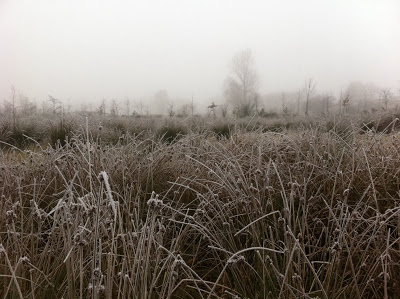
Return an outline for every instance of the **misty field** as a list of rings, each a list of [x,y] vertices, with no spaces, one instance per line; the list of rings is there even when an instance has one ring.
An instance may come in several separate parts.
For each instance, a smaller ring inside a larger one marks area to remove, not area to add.
[[[0,294],[2,298],[337,298],[394,298],[400,293],[400,268],[400,135],[397,115],[384,114],[379,116],[323,118],[291,117],[252,118],[244,119],[125,117],[117,118],[68,116],[61,120],[34,118],[19,119],[18,128],[4,118],[0,124]]]

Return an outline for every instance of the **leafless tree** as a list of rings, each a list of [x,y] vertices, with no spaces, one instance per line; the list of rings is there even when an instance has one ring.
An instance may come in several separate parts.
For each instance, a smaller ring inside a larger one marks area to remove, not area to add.
[[[190,104],[184,104],[179,108],[178,112],[178,116],[182,117],[186,117],[189,116],[190,106]]]
[[[330,114],[330,105],[332,101],[332,92],[327,92],[322,95],[322,100],[323,108],[322,110],[324,115],[329,116]]]
[[[229,77],[230,78],[227,78],[225,82],[225,86],[224,95],[228,102],[232,104],[234,108],[240,107],[241,103],[241,96],[242,94],[240,86],[238,82]]]
[[[116,116],[120,115],[119,114],[120,107],[120,103],[115,99],[112,99],[111,104],[110,111],[111,115]]]
[[[194,103],[194,99],[192,95],[191,99],[191,103],[189,104],[189,108],[191,112],[191,116],[193,119],[195,106]]]
[[[247,112],[248,108],[254,106],[254,95],[258,89],[258,81],[259,83],[258,75],[255,69],[254,57],[250,49],[246,49],[236,54],[233,58],[230,65],[231,75],[227,80],[225,90],[225,95],[230,103],[231,102],[236,109],[240,109],[244,108]]]
[[[175,115],[174,104],[172,101],[168,103],[168,108],[167,110],[169,117],[173,117]]]
[[[71,100],[70,97],[67,101],[67,104],[66,109],[67,107],[66,111],[69,115],[70,114],[72,106],[71,104]]]
[[[254,105],[257,115],[259,115],[260,111],[261,97],[259,93],[257,92],[255,92],[253,96],[253,99]]]
[[[126,107],[126,113],[128,117],[130,114],[130,100],[127,96],[124,101],[124,103]]]
[[[290,110],[288,105],[287,104],[286,98],[286,94],[287,93],[283,92],[281,94],[281,101],[282,111],[285,115],[289,115],[290,114]]]
[[[102,99],[101,104],[98,109],[98,111],[99,115],[100,115],[104,116],[106,113],[106,100],[104,99]]]
[[[12,115],[12,103],[9,101],[5,100],[4,99],[3,104],[2,114],[8,115]]]
[[[22,94],[19,94],[19,96],[20,110],[23,115],[29,115],[36,114],[37,110],[37,105],[26,96]]]
[[[168,113],[168,109],[169,97],[167,90],[163,89],[161,89],[153,96],[156,106],[156,113],[163,114]]]
[[[44,115],[48,113],[50,113],[51,109],[49,107],[48,101],[42,100],[41,105],[42,114]]]
[[[84,103],[81,103],[80,108],[81,113],[86,114],[87,114],[89,110],[88,105],[86,102],[82,102]]]
[[[142,115],[144,114],[146,106],[145,108],[145,106],[142,101],[138,100],[140,101],[135,101],[134,104],[135,109],[137,113],[137,114]]]
[[[350,103],[351,96],[350,95],[348,92],[344,93],[341,90],[339,99],[340,109],[340,114],[342,114],[346,112],[348,112]]]
[[[387,111],[389,102],[393,96],[392,92],[390,88],[382,88],[380,91],[380,99],[381,99],[384,106],[384,110]]]
[[[223,118],[227,118],[226,117],[228,113],[228,109],[229,105],[226,103],[225,103],[220,106],[221,114]]]
[[[304,91],[306,103],[305,110],[305,115],[307,115],[308,117],[309,111],[309,103],[310,99],[314,93],[315,92],[316,84],[315,80],[313,78],[309,78],[305,80],[305,82]]]
[[[12,86],[11,89],[11,98],[12,108],[13,126],[13,127],[15,131],[17,124],[17,119],[16,102],[16,91],[14,86]]]
[[[59,112],[61,112],[62,106],[62,101],[58,99],[53,97],[54,96],[49,95],[49,101],[52,103],[53,107],[53,114],[55,114]]]
[[[302,91],[300,88],[297,92],[296,96],[297,106],[297,113],[295,114],[299,115],[300,113],[300,104],[302,96]]]
[[[93,111],[93,104],[90,100],[87,105],[89,113],[90,116]],[[62,106],[62,111],[64,111],[63,107]]]

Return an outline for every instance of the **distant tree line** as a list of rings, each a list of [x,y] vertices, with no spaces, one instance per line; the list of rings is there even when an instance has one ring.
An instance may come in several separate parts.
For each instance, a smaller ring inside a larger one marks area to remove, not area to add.
[[[249,48],[234,55],[229,65],[229,74],[224,83],[223,94],[224,99],[211,99],[208,104],[203,104],[203,110],[208,116],[219,117],[226,117],[230,114],[236,117],[259,116],[267,117],[279,113],[288,116],[309,116],[313,115],[324,116],[353,113],[371,113],[396,109],[400,101],[400,89],[396,90],[389,88],[380,88],[371,83],[352,82],[344,89],[339,92],[327,91],[317,92],[317,81],[311,77],[305,79],[301,87],[294,91],[283,91],[275,95],[260,95],[259,90],[260,81],[256,68],[254,56]],[[122,100],[114,98],[109,100],[102,99],[97,107],[90,103],[84,103],[75,111],[85,114],[95,113],[102,116],[108,115],[115,116],[134,116],[138,117],[153,114],[165,115],[171,117],[194,117],[198,112],[193,96],[182,100],[172,100],[165,89],[160,89],[150,99],[142,100],[133,99],[126,97]],[[12,86],[9,98],[0,103],[0,115],[6,115],[12,118],[14,129],[18,124],[18,117],[39,114],[65,115],[71,113],[72,106],[69,100],[62,100],[52,95],[39,103],[18,91]],[[275,111],[270,109],[275,104]]]
[[[397,94],[390,88],[379,88],[372,83],[366,84],[359,82],[351,82],[345,90],[341,90],[336,96],[332,91],[328,91],[317,93],[317,83],[314,78],[310,77],[304,80],[303,87],[299,88],[296,92],[289,92],[285,91],[281,92],[278,99],[274,98],[275,102],[280,101],[280,110],[283,115],[324,115],[354,113],[372,113],[378,111],[386,111],[391,108],[397,108],[398,103],[400,103],[400,88]],[[250,49],[246,49],[234,55],[229,66],[230,73],[225,81],[224,90],[225,104],[221,108],[221,115],[226,117],[229,105],[231,113],[238,117],[242,117],[254,115],[265,116],[269,116],[264,107],[268,106],[268,96],[261,96],[258,90],[260,81],[255,66],[255,59]]]

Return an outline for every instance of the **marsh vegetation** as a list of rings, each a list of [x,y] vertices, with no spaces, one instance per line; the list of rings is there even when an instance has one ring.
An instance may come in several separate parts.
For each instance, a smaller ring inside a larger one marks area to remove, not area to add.
[[[182,120],[168,118],[168,123],[150,118],[81,118],[64,120],[68,130],[56,125],[27,122],[34,125],[36,130],[22,132],[21,140],[13,139],[16,135],[3,133],[0,163],[0,293],[3,298],[347,298],[387,298],[396,296],[399,290],[400,207],[399,202],[400,136],[395,115],[385,115],[371,120],[342,118],[329,119],[293,118],[225,120],[221,122],[203,118]]]

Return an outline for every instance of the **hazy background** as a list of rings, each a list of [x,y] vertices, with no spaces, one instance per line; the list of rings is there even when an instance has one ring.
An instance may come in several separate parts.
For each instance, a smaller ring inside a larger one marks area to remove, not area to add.
[[[189,99],[192,95],[199,106],[209,104],[211,100],[222,101],[224,80],[229,74],[228,65],[235,53],[247,48],[252,49],[260,79],[260,94],[294,90],[303,87],[305,77],[313,77],[317,82],[317,89],[336,92],[352,81],[373,82],[381,87],[400,88],[400,0],[276,1],[133,1],[37,0],[33,1],[13,0],[0,0],[0,101],[10,98],[11,84],[20,92],[38,101],[47,100],[49,94],[64,101],[69,99],[72,104],[91,103],[97,106],[102,98],[109,99],[114,98],[147,101],[160,90],[165,89],[171,99]]]

